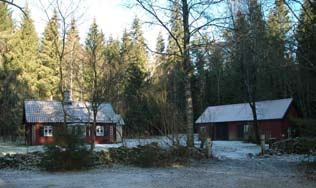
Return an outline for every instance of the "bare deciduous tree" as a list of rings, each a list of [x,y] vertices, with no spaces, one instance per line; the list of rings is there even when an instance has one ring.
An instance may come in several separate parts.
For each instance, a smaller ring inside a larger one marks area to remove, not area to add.
[[[175,42],[179,52],[182,63],[182,68],[185,73],[185,77],[184,81],[185,85],[185,102],[186,106],[185,110],[186,114],[187,145],[187,146],[192,147],[194,146],[193,137],[193,108],[192,99],[191,78],[193,74],[193,68],[190,55],[191,48],[192,46],[191,41],[191,37],[197,34],[210,31],[210,27],[223,26],[222,22],[226,19],[224,17],[216,18],[213,13],[215,12],[216,6],[220,3],[224,1],[220,0],[190,0],[192,1],[184,0],[172,0],[161,2],[162,1],[146,0],[136,0],[136,4],[140,6],[144,10],[153,18],[154,22],[164,28],[169,35]],[[178,37],[173,33],[170,25],[165,15],[170,15],[173,10],[169,8],[168,3],[177,3],[180,11],[183,34],[182,37]]]

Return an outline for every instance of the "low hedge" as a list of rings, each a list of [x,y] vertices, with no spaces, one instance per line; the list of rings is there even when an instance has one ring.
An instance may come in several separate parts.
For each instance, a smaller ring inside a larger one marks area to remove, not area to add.
[[[153,143],[142,146],[138,146],[134,148],[121,147],[117,148],[110,148],[108,154],[102,153],[107,156],[102,158],[107,158],[113,162],[119,164],[132,165],[140,167],[160,167],[169,166],[173,164],[184,164],[188,163],[192,159],[198,160],[204,158],[204,154],[199,151],[195,149],[190,149],[186,147],[181,146],[173,147],[169,149],[163,149],[156,143]]]

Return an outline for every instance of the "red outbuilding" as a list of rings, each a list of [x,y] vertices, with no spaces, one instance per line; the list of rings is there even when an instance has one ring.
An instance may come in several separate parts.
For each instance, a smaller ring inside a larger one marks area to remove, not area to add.
[[[39,145],[54,142],[54,130],[56,126],[60,126],[64,121],[64,113],[61,101],[47,101],[25,100],[24,103],[24,121],[26,133],[26,142],[30,145]],[[122,142],[122,127],[124,122],[120,115],[116,114],[110,103],[101,103],[98,107],[96,132],[95,143],[97,144]],[[71,131],[80,131],[86,139],[87,142],[90,142],[90,137],[91,135],[89,127],[93,121],[93,113],[90,102],[71,102],[69,101],[65,103],[64,107],[67,119],[67,128]]]
[[[194,123],[199,134],[205,136],[210,137],[214,140],[243,140],[253,136],[253,130],[252,126],[253,122],[253,115],[249,103],[242,103],[240,104],[233,104],[207,107],[200,117]],[[296,133],[291,121],[291,119],[298,117],[298,112],[293,103],[293,98],[288,98],[286,99],[273,100],[256,102],[256,109],[260,135],[261,134],[265,134],[266,139],[282,139],[287,138]]]

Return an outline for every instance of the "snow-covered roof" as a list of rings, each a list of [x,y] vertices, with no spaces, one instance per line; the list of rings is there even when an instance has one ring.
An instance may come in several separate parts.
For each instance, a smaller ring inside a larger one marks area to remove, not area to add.
[[[200,117],[194,123],[217,123],[224,122],[245,121],[249,121],[253,120],[252,112],[249,103],[242,103],[240,104],[233,104],[229,105],[213,106],[207,107]],[[285,99],[273,100],[256,102],[256,106],[257,118],[259,120],[263,120],[282,119],[284,116],[293,100],[292,98],[287,98]]]
[[[64,115],[62,107],[62,103],[59,101],[44,101],[24,100],[24,110],[26,123],[59,123],[64,122]],[[87,102],[72,102],[64,105],[67,116],[67,123],[86,123],[93,122],[93,112],[91,109],[91,104]],[[97,117],[97,123],[116,123],[124,125],[124,121],[121,116],[115,113],[113,109],[111,104],[107,103],[101,103],[98,108]]]

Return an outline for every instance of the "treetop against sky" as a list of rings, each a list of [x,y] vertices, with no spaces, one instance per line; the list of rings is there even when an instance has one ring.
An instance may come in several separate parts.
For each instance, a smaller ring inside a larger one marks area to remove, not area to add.
[[[77,10],[69,16],[76,18],[82,44],[86,37],[88,30],[94,19],[105,35],[105,39],[111,36],[115,38],[121,38],[124,30],[131,28],[131,25],[136,15],[142,22],[151,24],[143,24],[142,27],[146,41],[149,47],[154,51],[157,37],[160,31],[164,33],[164,37],[166,40],[167,36],[164,29],[156,24],[152,24],[152,17],[149,15],[139,7],[135,6],[135,1],[131,0],[73,0],[69,1],[60,1],[61,7],[66,11],[71,6]],[[15,3],[22,6],[28,5],[31,13],[31,18],[33,19],[38,35],[41,37],[48,19],[46,13],[50,16],[53,12],[54,7],[51,2],[55,2],[52,0],[16,0]],[[227,8],[227,1],[223,1],[221,4],[213,6],[210,13],[212,13],[211,17],[226,17],[224,16],[230,12]],[[12,7],[14,18],[18,25],[23,16],[21,12]],[[270,2],[265,4],[265,8],[264,6],[266,16],[268,16],[269,8],[273,7],[274,0],[266,0]],[[165,14],[168,11],[161,11],[160,15],[163,20],[168,20],[169,16]],[[167,7],[166,5],[168,1],[163,0],[158,3],[163,7]],[[221,32],[214,32],[214,29],[208,29],[212,36]],[[298,10],[297,4],[293,4],[294,10]],[[67,18],[70,25],[71,18]]]

